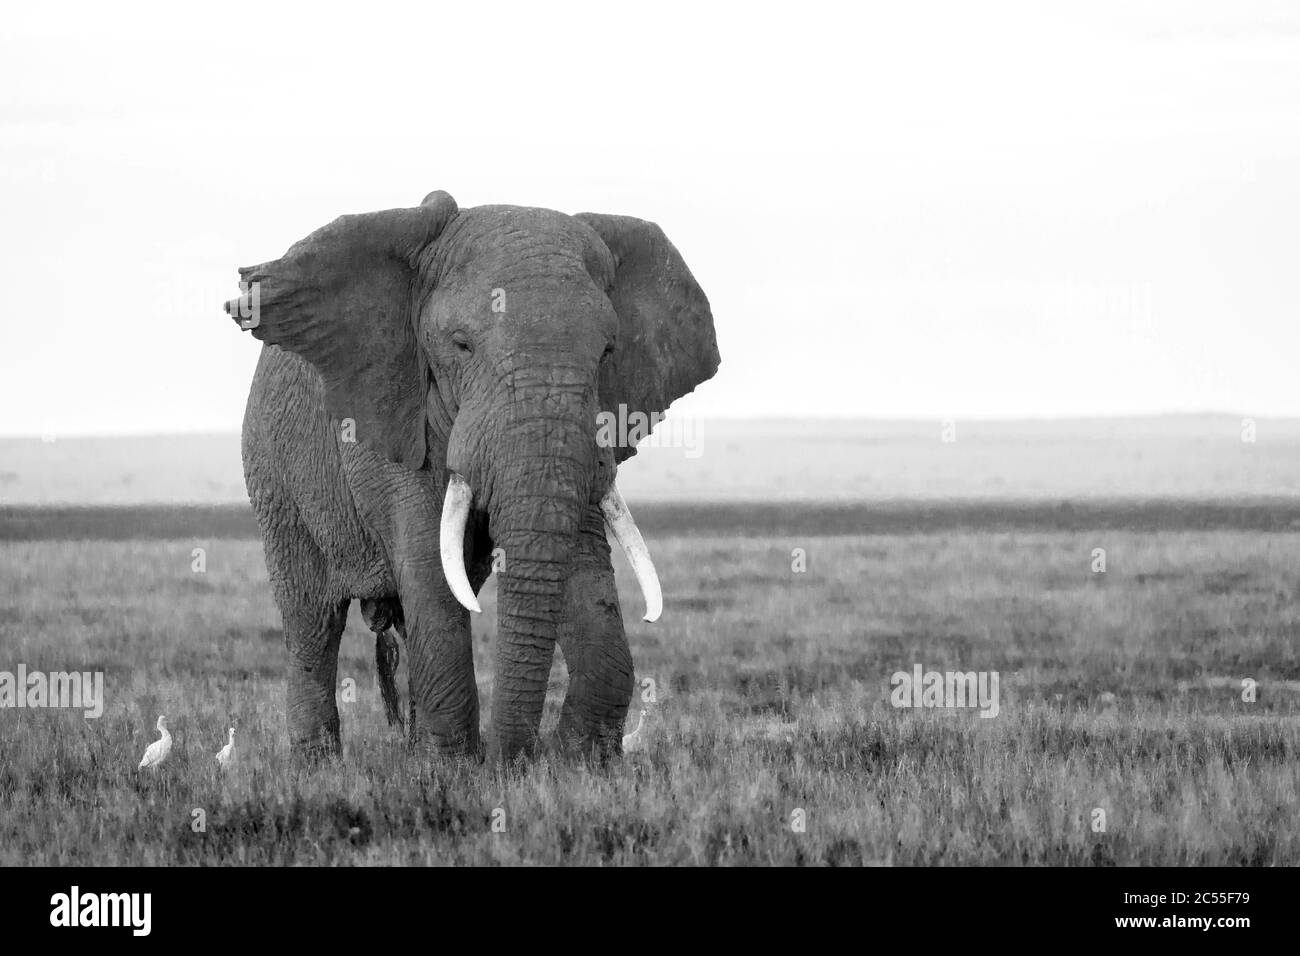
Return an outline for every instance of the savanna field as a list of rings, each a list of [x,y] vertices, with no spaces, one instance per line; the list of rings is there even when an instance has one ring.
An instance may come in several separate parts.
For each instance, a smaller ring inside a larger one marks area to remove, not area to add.
[[[304,769],[289,760],[283,710],[285,649],[258,542],[241,508],[203,512],[154,508],[55,513],[0,507],[0,669],[105,671],[105,714],[88,721],[77,711],[0,709],[0,864],[859,864],[1294,865],[1300,862],[1300,509],[1289,487],[1291,444],[1244,472],[1225,466],[1206,473],[1214,501],[1161,502],[1131,495],[1095,500],[905,503],[699,507],[633,503],[664,582],[665,613],[654,626],[639,621],[640,595],[622,558],[616,568],[639,684],[627,731],[647,712],[636,749],[605,768],[550,754],[507,770],[442,762],[410,747],[386,722],[375,680],[373,639],[354,604],[340,654],[339,681],[355,680],[356,701],[342,703],[342,760]],[[890,676],[919,664],[926,670],[999,672],[1000,713],[891,707]],[[487,720],[495,636],[494,582],[474,623],[478,682]],[[156,773],[135,770],[159,713],[168,715],[176,744]],[[566,679],[558,653],[542,731],[555,727]],[[223,773],[212,758],[236,724],[238,763]],[[206,550],[206,571],[192,570],[195,547]],[[794,548],[806,554],[806,572],[792,570]],[[1256,681],[1255,700],[1243,700],[1244,679]],[[1096,572],[1096,548],[1105,549],[1106,572]],[[962,480],[999,484],[967,469]]]
[[[106,672],[106,711],[98,721],[65,711],[0,710],[0,864],[780,863],[799,864],[1294,864],[1300,861],[1300,829],[1293,826],[1300,785],[1299,533],[1212,531],[1124,533],[968,531],[774,541],[738,530],[735,535],[651,540],[664,581],[667,611],[655,626],[639,622],[634,580],[618,568],[641,692],[632,707],[647,712],[638,750],[605,769],[551,756],[509,771],[445,764],[410,749],[386,723],[374,678],[373,643],[355,608],[342,644],[339,678],[356,680],[357,701],[343,704],[344,759],[303,771],[288,760],[283,713],[284,647],[256,540],[11,541],[0,544],[0,573],[8,584],[0,627],[6,657],[46,671],[75,666]],[[889,703],[889,675],[918,663],[937,670],[998,670],[1001,713],[987,720],[970,711],[895,709]],[[176,746],[168,763],[152,774],[134,770],[160,712],[169,715]],[[480,693],[490,700],[494,606],[490,592],[475,630]],[[212,759],[232,721],[238,721],[238,766],[223,774]],[[566,678],[558,655],[544,729],[555,724]],[[791,572],[793,547],[807,550],[808,572]],[[1090,571],[1094,547],[1107,549],[1107,573]],[[1257,701],[1241,701],[1242,677],[1258,680]],[[206,573],[190,570],[195,546],[207,549]],[[1096,808],[1105,810],[1105,832],[1092,830]],[[206,832],[194,832],[195,810],[203,811]]]

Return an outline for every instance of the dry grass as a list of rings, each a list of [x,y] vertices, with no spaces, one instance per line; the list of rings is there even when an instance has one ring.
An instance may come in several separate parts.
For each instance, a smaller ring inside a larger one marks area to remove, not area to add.
[[[335,764],[299,771],[287,759],[282,709],[284,649],[257,542],[245,541],[0,543],[0,669],[105,670],[107,706],[99,721],[60,711],[0,710],[0,866],[27,863],[857,863],[1300,864],[1300,833],[1292,825],[1300,784],[1300,576],[1300,534],[1228,533],[970,533],[793,540],[727,537],[651,541],[665,581],[666,613],[659,625],[643,625],[630,574],[618,569],[639,678],[655,681],[640,750],[605,770],[547,756],[512,772],[444,764],[411,750],[385,724],[373,678],[372,645],[355,612],[344,640],[339,676],[357,680],[359,701],[343,706],[345,757]],[[936,670],[999,670],[1002,714],[994,720],[961,711],[893,709],[889,704],[888,676],[918,663]],[[134,771],[158,713],[169,714],[176,743],[172,759],[155,774]],[[480,691],[490,700],[494,601],[489,593],[476,641]],[[233,719],[239,720],[240,766],[220,775],[212,759]],[[553,725],[565,682],[558,659],[546,721]],[[809,572],[792,574],[790,550],[806,548]],[[1090,573],[1091,550],[1107,549],[1108,573]],[[1245,676],[1261,681],[1257,703],[1240,700]],[[194,546],[207,547],[207,573],[189,569]],[[1108,814],[1104,834],[1089,827],[1094,807]],[[806,813],[806,833],[790,828],[796,808]],[[195,808],[206,812],[206,832],[191,828]],[[504,810],[504,833],[491,829],[496,808]]]

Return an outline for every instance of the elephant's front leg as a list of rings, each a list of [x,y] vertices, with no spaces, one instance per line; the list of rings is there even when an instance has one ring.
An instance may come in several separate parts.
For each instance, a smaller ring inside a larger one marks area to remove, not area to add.
[[[404,617],[402,635],[407,648],[410,696],[410,740],[428,740],[441,755],[481,757],[478,692],[474,672],[469,613],[450,592],[435,553],[432,560],[405,562],[399,574],[399,588]]]
[[[407,729],[409,740],[430,744],[440,755],[481,757],[478,696],[474,673],[469,614],[450,592],[441,564],[438,534],[442,495],[439,476],[431,472],[410,472],[353,443],[340,445],[358,513],[382,544],[396,588],[400,612],[391,618],[406,647],[410,703]],[[488,572],[482,561],[467,561],[473,586],[480,587]],[[469,551],[475,536],[469,534],[466,546]]]
[[[559,642],[568,673],[568,687],[557,732],[562,743],[603,757],[620,754],[625,718],[634,688],[633,664],[624,626],[603,521],[598,510],[594,509],[586,519],[578,543],[574,570],[566,589],[565,616],[559,629]]]

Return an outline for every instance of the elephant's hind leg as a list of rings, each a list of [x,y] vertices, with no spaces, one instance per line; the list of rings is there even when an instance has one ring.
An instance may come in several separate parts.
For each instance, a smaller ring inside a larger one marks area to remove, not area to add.
[[[340,752],[340,722],[336,696],[336,682],[339,644],[346,622],[349,599],[332,593],[325,559],[290,505],[268,510],[266,500],[253,499],[263,530],[267,566],[275,598],[283,618],[289,661],[286,711],[292,754],[306,757],[337,756]]]
[[[341,752],[340,721],[336,697],[338,649],[345,626],[349,601],[318,597],[284,610],[286,634],[290,660],[287,693],[287,713],[292,753],[306,757],[337,756]]]

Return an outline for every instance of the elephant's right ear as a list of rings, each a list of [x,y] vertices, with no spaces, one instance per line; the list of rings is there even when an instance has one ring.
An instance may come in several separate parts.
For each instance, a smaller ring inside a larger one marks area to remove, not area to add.
[[[579,212],[575,217],[592,228],[613,257],[614,273],[608,296],[619,318],[618,343],[610,361],[604,365],[600,385],[601,410],[624,420],[620,407],[649,416],[666,411],[673,402],[716,374],[720,360],[709,302],[681,256],[658,225],[632,217]],[[618,446],[613,454],[619,463],[635,453],[635,446]]]
[[[419,207],[343,216],[293,245],[281,259],[240,269],[242,296],[225,304],[225,311],[260,340],[298,354],[310,362],[322,375],[327,412],[336,420],[353,419],[357,441],[415,470],[425,465],[426,451],[425,401],[429,374],[416,331],[420,258],[458,212],[456,201],[444,191],[432,192]]]

